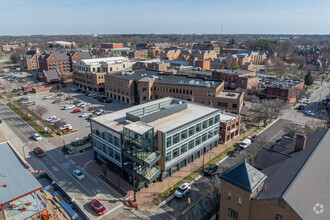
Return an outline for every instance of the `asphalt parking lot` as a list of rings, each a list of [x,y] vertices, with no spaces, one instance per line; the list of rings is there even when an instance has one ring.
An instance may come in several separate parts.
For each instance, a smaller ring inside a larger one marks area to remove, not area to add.
[[[57,116],[61,120],[67,123],[72,125],[74,131],[76,130],[77,132],[70,133],[62,136],[62,139],[67,142],[69,142],[77,140],[87,136],[90,132],[90,124],[86,117],[85,119],[79,116],[85,112],[91,113],[94,111],[89,111],[86,109],[79,108],[82,112],[74,113],[73,114],[73,110],[79,107],[76,107],[72,109],[64,110],[64,106],[68,105],[72,105],[75,101],[80,100],[84,102],[89,103],[96,108],[102,109],[108,112],[108,113],[126,108],[130,106],[130,105],[120,103],[116,102],[110,103],[102,103],[92,98],[80,93],[76,92],[71,92],[70,88],[62,89],[55,92],[49,93],[33,94],[29,94],[25,96],[20,96],[15,99],[23,97],[30,97],[29,101],[35,102],[35,105],[42,105],[48,107],[48,112],[42,116],[45,120],[46,119],[51,116]],[[52,102],[57,99],[62,102],[53,104]],[[62,96],[57,96],[58,92],[62,92],[65,94]],[[52,96],[52,99],[42,99],[46,96]],[[72,97],[72,100],[65,100],[68,96]],[[35,106],[30,106],[31,109]]]

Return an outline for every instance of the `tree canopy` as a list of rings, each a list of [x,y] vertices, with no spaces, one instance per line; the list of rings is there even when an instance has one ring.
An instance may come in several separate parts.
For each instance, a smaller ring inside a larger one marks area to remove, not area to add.
[[[310,71],[308,71],[307,75],[306,75],[304,80],[305,84],[305,85],[309,86],[313,84],[314,82],[314,80],[313,79]]]

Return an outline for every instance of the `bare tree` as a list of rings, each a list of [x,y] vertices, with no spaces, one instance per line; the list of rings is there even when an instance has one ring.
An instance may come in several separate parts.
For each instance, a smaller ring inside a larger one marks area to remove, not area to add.
[[[285,126],[284,130],[286,133],[286,135],[292,138],[294,138],[297,134],[302,133],[302,129],[301,131],[302,125],[292,122],[290,123],[289,124]]]
[[[58,129],[66,124],[67,123],[62,120],[59,121],[55,122],[53,126],[55,129]]]
[[[263,125],[266,126],[268,123],[269,119],[271,119],[273,114],[273,104],[272,106],[271,101],[267,100],[260,103],[255,103],[252,107],[252,111],[256,112],[258,116],[259,121],[261,121],[259,120],[263,121]],[[258,121],[258,126],[259,128],[259,123]]]
[[[286,57],[287,54],[291,55],[290,54],[292,53],[293,49],[293,43],[290,41],[285,41],[281,42],[277,50],[279,54],[279,56],[284,57]]]
[[[33,109],[37,115],[41,117],[50,110],[45,106],[41,105],[36,105]]]
[[[312,120],[305,123],[304,129],[303,127],[303,132],[304,134],[308,134],[319,131],[325,129],[329,128],[328,127],[327,123],[323,122],[319,120]]]
[[[293,88],[289,90],[289,96],[293,96],[295,99],[294,105],[295,104],[306,94],[306,92],[303,88],[297,87],[293,87]]]
[[[289,108],[289,106],[287,102],[283,100],[279,99],[275,99],[277,100],[272,100],[269,104],[273,105],[272,106],[274,119],[275,119],[280,115],[282,111]]]
[[[220,197],[221,189],[221,185],[220,180],[217,176],[216,178],[209,179],[208,184],[209,191],[207,196],[208,198],[207,202],[212,209],[212,210],[216,210],[216,220],[219,220],[220,208],[221,195]],[[212,216],[208,216],[209,218]]]

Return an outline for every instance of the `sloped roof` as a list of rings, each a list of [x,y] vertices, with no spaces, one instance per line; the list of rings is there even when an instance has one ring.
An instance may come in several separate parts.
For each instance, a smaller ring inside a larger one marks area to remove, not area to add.
[[[271,149],[263,148],[258,152],[258,156],[256,159],[253,164],[253,167],[258,168],[256,169],[261,170],[268,167],[276,164],[291,157],[290,155],[275,151]]]
[[[80,51],[76,52],[81,58],[82,59],[88,59],[93,58],[93,54],[89,51]]]
[[[61,74],[58,69],[53,69],[55,70],[51,70],[45,71],[44,69],[43,73],[47,79],[48,80],[52,80],[57,79],[61,77]]]
[[[244,162],[232,168],[219,177],[221,179],[233,185],[246,191],[251,193],[255,191],[258,187],[267,177],[262,173],[250,165],[248,163]]]
[[[18,156],[16,154],[8,143],[2,143],[0,146],[0,177],[1,181],[0,196],[0,204],[8,202],[21,196],[32,192],[43,187],[41,185],[37,180],[25,166]],[[7,187],[3,187],[2,180],[5,180]]]

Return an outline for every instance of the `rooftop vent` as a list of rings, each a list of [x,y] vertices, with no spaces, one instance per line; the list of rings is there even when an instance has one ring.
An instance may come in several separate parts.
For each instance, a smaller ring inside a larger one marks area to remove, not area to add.
[[[236,95],[233,93],[229,93],[225,95],[227,96],[231,96],[232,97]]]

